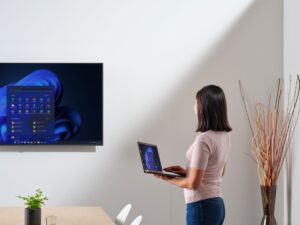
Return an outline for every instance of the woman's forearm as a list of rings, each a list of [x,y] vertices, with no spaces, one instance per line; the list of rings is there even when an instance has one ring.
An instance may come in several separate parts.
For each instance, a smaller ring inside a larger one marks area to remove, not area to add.
[[[171,178],[173,179],[168,179],[167,181],[172,184],[181,188],[190,189],[190,190],[194,190],[198,187],[194,187],[196,186],[191,182],[190,181],[188,178]]]
[[[196,190],[201,184],[202,183],[202,179],[204,172],[204,170],[192,168],[188,172],[188,176],[184,178],[170,178],[165,176],[157,175],[153,175],[172,184],[178,186],[178,187],[192,190]]]

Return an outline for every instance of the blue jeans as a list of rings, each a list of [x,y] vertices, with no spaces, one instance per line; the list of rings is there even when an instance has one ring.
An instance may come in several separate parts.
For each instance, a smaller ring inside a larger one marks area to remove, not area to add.
[[[186,204],[186,221],[187,225],[222,225],[224,221],[225,217],[225,208],[223,199],[219,197],[214,197],[216,198],[211,198],[191,203]]]

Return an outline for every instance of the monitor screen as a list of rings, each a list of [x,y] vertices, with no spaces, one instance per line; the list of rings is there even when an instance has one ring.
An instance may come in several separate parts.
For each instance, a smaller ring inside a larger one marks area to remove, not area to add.
[[[74,145],[78,144],[91,145],[103,145],[103,63],[0,63],[0,144],[5,145],[40,145],[67,144]]]

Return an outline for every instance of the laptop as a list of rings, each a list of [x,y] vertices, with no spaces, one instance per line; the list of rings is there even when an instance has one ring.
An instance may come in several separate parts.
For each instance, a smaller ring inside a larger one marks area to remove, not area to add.
[[[173,178],[178,177],[184,177],[178,174],[163,172],[157,147],[156,145],[140,142],[138,142],[139,151],[141,158],[144,173],[161,175]]]

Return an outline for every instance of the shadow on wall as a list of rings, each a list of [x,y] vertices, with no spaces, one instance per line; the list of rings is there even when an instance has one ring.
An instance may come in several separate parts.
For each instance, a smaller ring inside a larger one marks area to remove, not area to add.
[[[132,139],[122,145],[128,150],[121,153],[125,161],[124,165],[116,165],[112,172],[116,176],[121,170],[130,170],[130,177],[137,182],[124,184],[122,179],[115,184],[130,189],[132,194],[125,197],[121,194],[116,194],[116,199],[130,199],[133,204],[143,212],[146,225],[149,216],[153,221],[157,212],[162,210],[170,217],[169,224],[175,225],[184,224],[184,216],[185,208],[181,191],[175,188],[166,189],[166,193],[156,195],[155,187],[165,185],[143,174],[136,144],[137,140],[152,142],[158,144],[163,164],[174,163],[185,163],[185,152],[194,139],[194,131],[196,124],[196,120],[192,110],[195,93],[206,84],[215,84],[221,86],[225,92],[228,103],[229,120],[234,130],[231,135],[232,147],[226,175],[224,179],[224,195],[226,206],[226,224],[235,225],[241,224],[246,225],[258,224],[262,217],[261,201],[255,163],[245,154],[251,152],[251,135],[239,91],[238,80],[242,80],[247,94],[261,100],[267,99],[268,89],[274,86],[278,77],[282,77],[283,72],[282,47],[282,0],[266,0],[254,2],[225,35],[221,42],[217,44],[204,61],[197,63],[194,69],[187,73],[184,82],[174,89],[174,93],[160,93],[164,96],[168,95],[163,105],[157,105],[157,112],[138,127],[131,135]],[[281,224],[282,217],[280,205],[284,201],[278,196],[277,209],[278,224]],[[160,198],[168,198],[170,208],[156,207],[160,204]],[[141,196],[153,195],[152,200],[146,201]],[[279,192],[284,191],[280,187]],[[141,168],[137,172],[136,168]],[[164,225],[157,222],[158,225]]]

